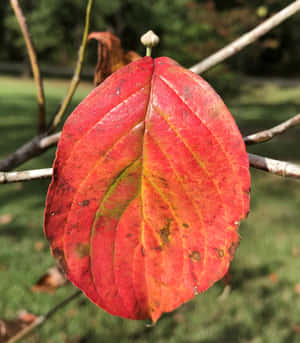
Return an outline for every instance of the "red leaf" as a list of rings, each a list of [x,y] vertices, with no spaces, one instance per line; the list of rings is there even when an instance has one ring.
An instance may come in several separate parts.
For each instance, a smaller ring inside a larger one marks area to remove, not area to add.
[[[235,122],[221,99],[204,80],[165,57],[154,59],[145,57],[121,69],[110,77],[91,93],[75,110],[66,122],[60,142],[54,166],[54,175],[48,194],[45,216],[45,230],[54,255],[65,269],[70,280],[86,294],[90,299],[109,313],[131,319],[144,319],[150,317],[155,322],[163,312],[168,312],[194,297],[194,293],[203,292],[226,273],[239,243],[238,224],[248,213],[250,182],[248,160],[243,141]]]

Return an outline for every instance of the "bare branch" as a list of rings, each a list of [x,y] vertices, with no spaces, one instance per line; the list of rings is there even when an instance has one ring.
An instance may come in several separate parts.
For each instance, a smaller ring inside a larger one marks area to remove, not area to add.
[[[82,41],[78,54],[78,58],[75,70],[68,92],[58,111],[55,115],[50,126],[49,132],[53,132],[56,129],[61,120],[64,115],[67,108],[71,101],[80,81],[80,76],[82,68],[84,57],[87,40],[89,29],[90,17],[92,5],[94,0],[88,0],[86,11],[85,25],[84,30]]]
[[[298,165],[291,163],[283,161],[276,160],[248,153],[249,163],[250,161],[250,166],[256,168],[256,169],[260,169],[279,176],[297,178],[295,179],[300,179],[300,165]]]
[[[248,153],[249,161],[251,166],[255,168],[264,170],[277,175],[282,176],[286,176],[296,178],[300,178],[300,165],[295,164],[283,161],[280,161]],[[23,171],[15,172],[0,172],[0,183],[10,183],[22,181],[27,181],[51,177],[53,173],[53,168],[46,168],[44,169],[40,169]],[[55,137],[56,135],[51,136]]]
[[[297,114],[297,115],[286,121],[270,129],[255,133],[244,137],[244,140],[245,144],[249,145],[258,143],[265,142],[272,139],[275,136],[279,135],[283,133],[290,128],[291,128],[299,124],[300,124],[300,114]]]
[[[37,91],[38,113],[38,127],[39,133],[43,132],[46,127],[46,120],[45,99],[42,79],[40,73],[39,65],[33,43],[30,36],[27,26],[25,18],[19,5],[18,0],[10,0],[11,5],[13,9],[19,24],[25,41],[27,50],[29,57],[35,82]]]
[[[206,70],[230,56],[252,42],[260,36],[286,19],[297,12],[300,8],[300,0],[297,0],[289,6],[248,33],[229,45],[210,57],[209,57],[200,63],[190,68],[192,71],[200,73]],[[0,170],[4,171],[8,171],[20,165],[26,161],[34,157],[39,155],[49,147],[55,144],[55,138],[50,145],[47,140],[45,146],[40,140],[46,139],[47,135],[35,137],[30,141],[25,144],[16,151],[0,162]],[[82,44],[79,56],[78,64],[79,68],[75,74],[71,84],[70,89],[66,97],[64,102],[55,117],[56,119],[56,124],[54,119],[51,126],[51,130],[54,130],[58,123],[61,119],[66,109],[77,86],[76,76],[80,71],[82,63],[81,57],[84,53],[84,48],[85,44]],[[86,34],[90,14],[89,13],[92,1],[90,1],[87,8],[87,12],[85,30]],[[84,33],[83,42],[84,43],[86,35]]]
[[[29,141],[19,148],[14,152],[9,155],[4,159],[0,161],[0,171],[8,171],[13,169],[34,157],[39,155],[46,150],[46,148],[42,149],[40,146],[40,141],[48,135],[44,134],[43,135],[39,135],[35,137]]]
[[[11,154],[4,159],[5,160],[0,161],[0,171],[7,171],[11,170],[32,158],[37,156],[56,144],[60,138],[61,132],[48,136],[45,134],[34,137],[31,141],[28,142]]]
[[[60,132],[47,136],[41,139],[39,143],[39,147],[42,149],[46,149],[55,145],[56,145],[60,138],[61,134],[61,132]]]
[[[195,73],[200,74],[221,62],[235,54],[247,46],[255,41],[260,37],[265,34],[269,31],[300,10],[300,0],[297,0],[258,26],[249,32],[245,34],[236,40],[214,54],[205,59],[199,63],[189,69]]]
[[[34,157],[39,155],[44,152],[48,148],[55,144],[48,141],[43,140],[49,135],[49,132],[53,132],[56,128],[60,122],[76,90],[79,83],[79,79],[82,68],[89,27],[91,8],[94,0],[88,0],[86,12],[85,25],[83,37],[81,45],[79,49],[79,54],[77,64],[75,70],[74,75],[71,82],[70,87],[64,100],[58,111],[55,115],[50,126],[50,129],[44,134],[39,135],[35,137],[16,150],[16,151],[8,156],[3,160],[0,161],[0,171],[8,171],[13,169]],[[10,0],[13,2],[18,0]]]
[[[77,291],[65,299],[54,307],[44,315],[37,317],[37,318],[34,322],[27,326],[16,334],[16,335],[7,340],[5,343],[15,343],[22,339],[26,336],[33,332],[35,329],[43,324],[57,312],[57,311],[65,306],[82,294],[82,292],[81,291]]]
[[[51,177],[53,172],[52,168],[47,168],[43,169],[29,170],[24,171],[14,172],[0,172],[0,184],[17,182],[34,180],[39,179]]]

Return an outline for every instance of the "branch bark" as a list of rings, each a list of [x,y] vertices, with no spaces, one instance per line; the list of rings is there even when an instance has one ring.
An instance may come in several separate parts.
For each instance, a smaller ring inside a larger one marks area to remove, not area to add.
[[[16,335],[7,340],[5,343],[15,343],[22,339],[26,336],[32,333],[35,329],[43,324],[57,312],[57,311],[65,306],[82,294],[81,290],[76,292],[72,294],[72,295],[65,299],[50,310],[44,315],[38,317],[34,322],[27,326],[16,334]]]
[[[38,132],[40,133],[45,131],[46,125],[46,119],[45,98],[42,78],[41,77],[40,70],[36,54],[33,43],[31,39],[30,34],[27,27],[26,20],[19,5],[18,0],[10,0],[10,2],[21,29],[25,42],[30,61],[33,74],[36,86],[37,91],[38,113]]]
[[[255,133],[244,137],[244,140],[245,144],[249,145],[254,144],[265,142],[270,140],[274,137],[283,133],[290,128],[291,128],[299,124],[300,124],[300,114],[297,114],[297,115],[286,121],[270,129]]]
[[[253,42],[262,35],[281,23],[283,21],[297,12],[300,8],[300,0],[297,0],[254,29],[219,51],[198,64],[190,68],[193,72],[200,73],[207,70],[227,58],[233,55],[249,44]],[[41,154],[47,148],[55,144],[55,138],[50,145],[46,144],[44,148],[41,140],[46,139],[47,135],[37,136],[25,144],[16,151],[0,162],[0,170],[5,171],[11,170],[32,158]],[[77,82],[75,76],[79,74],[77,70],[72,81],[68,95],[54,118],[51,127],[52,132],[58,124],[54,123],[60,121],[66,109],[77,86]],[[83,58],[84,51],[80,50],[78,63],[79,69],[81,69],[82,60],[80,56]],[[85,33],[87,30],[87,23],[89,20],[89,5],[91,5],[91,0],[90,1],[87,8],[87,10]]]
[[[46,168],[44,169],[28,170],[24,171],[14,172],[0,172],[0,184],[16,182],[27,181],[39,179],[47,178],[51,177],[53,172],[52,168]]]
[[[45,137],[41,139],[39,143],[39,147],[42,149],[47,149],[55,145],[56,145],[60,138],[61,134],[61,132],[59,132]]]
[[[299,179],[300,179],[300,165],[298,165],[291,163],[283,161],[276,160],[253,154],[249,153],[248,154],[248,155],[250,166],[279,176],[288,177]]]
[[[252,154],[248,153],[249,162],[251,167],[263,170],[276,175],[295,178],[300,178],[300,165],[294,164],[289,162],[276,160],[257,155]],[[23,171],[15,172],[0,172],[0,183],[10,183],[23,181],[27,181],[39,179],[52,177],[53,172],[53,168],[46,168],[44,169],[40,169]]]
[[[84,57],[87,40],[89,29],[90,17],[92,5],[94,0],[88,0],[86,11],[85,24],[83,36],[81,45],[79,49],[77,62],[72,80],[68,91],[66,96],[61,105],[58,111],[53,118],[48,132],[52,132],[56,129],[63,117],[67,108],[68,107],[77,88],[80,81],[80,76],[83,64]]]
[[[5,159],[0,161],[0,171],[8,171],[13,169],[34,157],[39,155],[44,152],[47,148],[41,148],[40,144],[43,139],[47,137],[47,134],[43,134],[35,137],[16,150],[16,151],[7,156]]]
[[[82,42],[80,48],[79,47],[78,59],[73,78],[72,79],[69,90],[58,111],[53,118],[52,122],[49,128],[46,132],[35,137],[26,143],[4,159],[0,161],[0,171],[9,171],[13,169],[34,157],[39,155],[55,143],[49,143],[52,141],[46,139],[50,133],[54,131],[60,122],[76,90],[79,83],[80,78],[87,39],[88,34],[91,10],[92,5],[94,0],[89,0],[87,5],[85,23],[84,32]],[[11,2],[17,2],[17,0],[11,0]]]
[[[260,37],[293,15],[300,10],[300,0],[297,0],[267,20],[225,47],[214,54],[208,57],[199,63],[189,69],[195,73],[200,74],[235,54],[247,46],[255,41]]]

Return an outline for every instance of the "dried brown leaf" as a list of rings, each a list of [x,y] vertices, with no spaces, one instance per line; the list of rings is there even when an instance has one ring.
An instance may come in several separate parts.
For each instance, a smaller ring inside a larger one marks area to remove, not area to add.
[[[127,52],[122,49],[120,39],[112,33],[108,32],[93,32],[89,34],[88,39],[93,39],[97,40],[98,44],[98,58],[96,67],[94,75],[94,82],[95,86],[101,83],[104,79],[117,70],[135,60],[139,59],[141,56],[136,53],[137,52],[131,51]]]
[[[32,288],[33,293],[34,292],[42,292],[51,293],[55,292],[57,288],[63,286],[67,281],[66,277],[65,276],[61,270],[57,267],[52,267],[42,276]]]
[[[8,224],[12,221],[13,217],[12,215],[8,213],[9,214],[4,214],[0,216],[0,224],[3,225]]]

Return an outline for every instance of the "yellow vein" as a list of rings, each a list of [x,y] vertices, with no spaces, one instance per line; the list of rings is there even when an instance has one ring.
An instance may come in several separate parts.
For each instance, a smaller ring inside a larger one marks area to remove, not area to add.
[[[229,157],[227,152],[224,148],[224,147],[220,142],[218,138],[207,125],[204,121],[199,118],[192,110],[188,104],[182,97],[171,85],[163,76],[158,76],[172,92],[176,94],[183,104],[187,107],[194,117],[198,119],[206,128],[210,133],[220,147],[232,170],[236,176],[238,181],[238,174],[236,168],[234,168],[233,164]],[[243,212],[244,214],[245,207],[245,203],[242,188],[240,183],[239,182],[240,194],[242,199],[243,205]],[[189,73],[184,73],[187,75],[194,81],[199,85],[199,82],[196,82],[194,78],[189,75]]]

